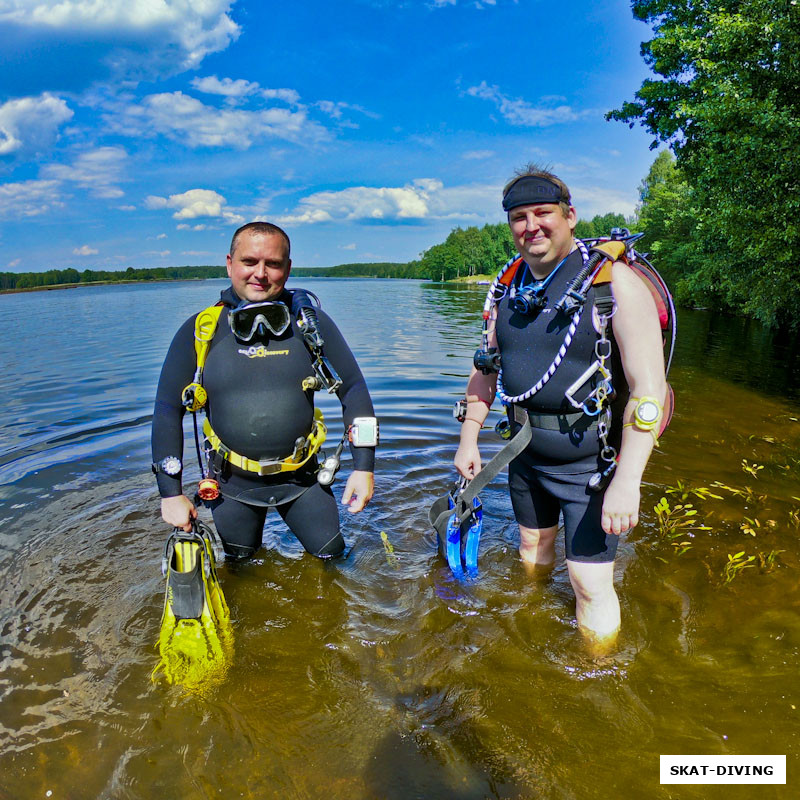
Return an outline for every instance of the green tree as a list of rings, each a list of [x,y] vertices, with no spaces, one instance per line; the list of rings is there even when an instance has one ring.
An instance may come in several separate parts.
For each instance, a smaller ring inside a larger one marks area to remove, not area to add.
[[[696,304],[707,303],[709,296],[716,294],[712,287],[699,288],[696,284],[705,267],[705,260],[698,253],[695,244],[695,234],[697,213],[692,192],[669,150],[664,150],[657,156],[639,189],[640,198],[637,229],[646,233],[637,249],[649,254],[656,266],[672,288],[677,300],[684,304]]]
[[[696,297],[706,296],[719,305],[755,316],[768,324],[783,322],[798,326],[794,299],[799,275],[795,257],[800,250],[800,19],[796,0],[633,0],[633,15],[653,26],[655,37],[642,45],[642,55],[658,78],[645,80],[633,101],[608,114],[607,118],[642,124],[658,141],[667,143],[677,155],[677,164],[690,188],[695,218],[694,236],[696,267],[685,279],[685,286]]]

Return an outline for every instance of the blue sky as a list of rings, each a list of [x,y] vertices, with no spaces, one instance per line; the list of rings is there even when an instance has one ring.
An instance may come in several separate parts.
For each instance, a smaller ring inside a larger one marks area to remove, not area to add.
[[[649,73],[638,52],[649,28],[633,19],[626,0],[557,3],[550,0],[375,0],[271,2],[216,0],[0,0],[0,36],[4,65],[0,77],[0,271],[34,271],[72,266],[83,269],[222,263],[234,227],[253,218],[273,220],[290,232],[295,266],[317,266],[359,261],[408,261],[439,241],[454,227],[501,221],[500,189],[516,167],[532,159],[550,164],[570,186],[579,216],[634,211],[638,187],[654,157],[646,132],[602,119],[604,113],[630,98]]]

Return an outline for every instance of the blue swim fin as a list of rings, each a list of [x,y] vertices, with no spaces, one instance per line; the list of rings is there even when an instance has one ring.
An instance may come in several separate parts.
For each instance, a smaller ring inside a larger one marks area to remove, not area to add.
[[[459,579],[463,577],[463,572],[461,560],[461,526],[455,512],[448,520],[445,539],[445,553],[448,564],[455,577]],[[455,504],[451,496],[449,499],[449,508],[455,508]]]
[[[478,552],[482,527],[482,504],[479,498],[476,496],[473,500],[473,511],[465,537],[464,558],[465,565],[467,572],[470,577],[476,577],[478,573]]]

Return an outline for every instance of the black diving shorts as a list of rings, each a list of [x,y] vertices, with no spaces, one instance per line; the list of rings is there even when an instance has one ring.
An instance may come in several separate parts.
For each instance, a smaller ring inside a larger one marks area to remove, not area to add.
[[[535,467],[528,461],[524,452],[509,464],[509,487],[512,504],[517,523],[526,528],[541,529],[558,525],[559,517],[563,514],[567,559],[575,562],[605,563],[614,561],[620,536],[604,533],[601,524],[602,507],[604,494],[588,490],[588,479],[597,471],[597,460],[593,459],[554,468]]]

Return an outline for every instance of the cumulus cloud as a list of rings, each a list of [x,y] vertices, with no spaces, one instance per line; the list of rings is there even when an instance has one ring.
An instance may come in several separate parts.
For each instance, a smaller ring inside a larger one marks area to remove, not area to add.
[[[36,216],[50,212],[57,208],[61,208],[64,204],[59,195],[59,182],[52,180],[31,180],[23,182],[0,184],[0,218],[20,218]]]
[[[244,221],[243,217],[226,207],[226,199],[214,190],[196,188],[166,198],[158,196],[148,196],[145,201],[145,206],[151,210],[168,209],[176,209],[172,216],[176,219],[183,220],[207,217],[214,218],[221,218],[232,223],[240,223]]]
[[[97,255],[99,251],[96,249],[91,247],[87,244],[83,245],[84,246],[74,248],[72,252],[75,255],[84,256]]]
[[[239,27],[228,15],[233,0],[5,0],[0,6],[0,22],[24,28],[29,36],[54,34],[63,39],[68,38],[77,44],[82,42],[105,43],[109,48],[108,59],[123,67],[128,62],[175,60],[180,69],[195,68],[207,54],[225,49],[240,33]],[[139,50],[146,42],[147,54]]]
[[[593,110],[574,111],[571,106],[563,104],[557,105],[544,105],[537,107],[520,98],[512,98],[501,93],[498,86],[490,86],[484,81],[477,85],[466,90],[468,95],[489,101],[495,104],[506,121],[513,125],[531,127],[544,127],[565,122],[570,122],[597,113]],[[549,98],[551,104],[554,98]]]
[[[64,100],[49,93],[44,93],[37,97],[26,97],[8,101],[0,106],[0,156],[38,152],[49,148],[56,139],[59,126],[73,117],[73,113]]]
[[[259,84],[242,79],[235,80],[228,78],[219,79],[216,75],[200,78],[194,78],[191,83],[194,88],[204,93],[236,98],[242,97],[253,94],[259,90]]]
[[[308,118],[305,109],[270,108],[252,111],[232,108],[222,109],[207,105],[188,95],[177,91],[146,96],[140,103],[120,107],[118,113],[106,116],[106,121],[112,130],[120,134],[140,137],[158,133],[193,147],[234,147],[247,150],[254,142],[267,139],[315,142],[327,138],[327,133],[323,127]]]
[[[266,99],[275,99],[283,101],[290,104],[296,104],[299,102],[300,96],[296,90],[285,88],[279,88],[275,89],[261,89],[261,95]]]
[[[176,226],[177,230],[182,230],[201,231],[206,230],[208,226],[204,224],[188,225],[190,224],[181,223]]]
[[[127,153],[122,147],[111,146],[99,148],[79,155],[72,165],[48,165],[42,169],[42,176],[61,180],[74,182],[97,197],[111,199],[123,196],[124,192],[115,185],[120,180],[124,164],[128,157]]]
[[[219,78],[215,75],[202,78],[194,78],[191,83],[194,88],[204,93],[223,96],[230,99],[236,99],[256,95],[268,100],[278,100],[293,105],[299,103],[300,95],[296,90],[285,88],[261,88],[259,83],[243,79]]]
[[[352,187],[339,191],[318,192],[302,199],[293,213],[278,218],[278,223],[297,224],[342,221],[359,221],[391,223],[413,221],[452,219],[495,219],[498,215],[498,187],[493,185],[475,184],[446,188],[440,180],[421,177],[402,187]]]
[[[635,192],[627,194],[623,191],[603,185],[582,184],[569,182],[573,202],[580,218],[589,219],[598,214],[605,214],[611,212],[630,216],[634,214],[638,197]]]

